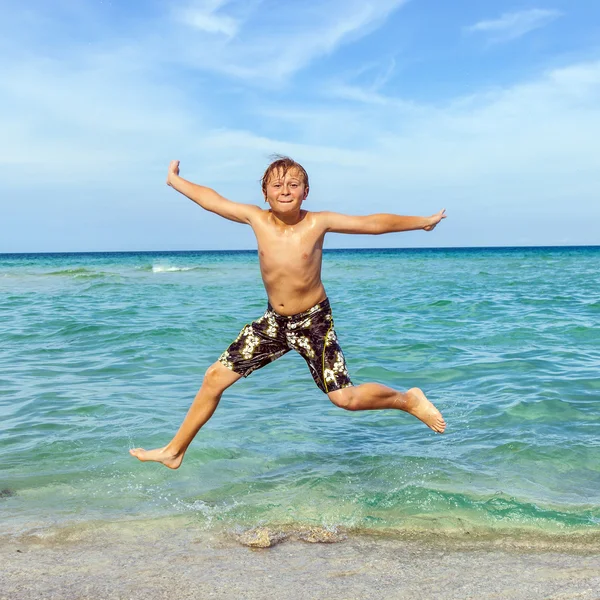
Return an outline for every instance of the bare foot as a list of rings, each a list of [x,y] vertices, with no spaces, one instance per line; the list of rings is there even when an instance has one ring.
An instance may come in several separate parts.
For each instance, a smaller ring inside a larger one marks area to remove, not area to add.
[[[437,433],[443,433],[446,427],[446,423],[438,409],[428,400],[422,390],[418,388],[411,388],[406,393],[406,406],[405,411],[415,416]]]
[[[131,455],[137,458],[141,461],[148,461],[159,462],[171,469],[177,469],[180,465],[183,459],[183,453],[175,453],[166,447],[147,451],[141,448],[131,449],[129,451]]]

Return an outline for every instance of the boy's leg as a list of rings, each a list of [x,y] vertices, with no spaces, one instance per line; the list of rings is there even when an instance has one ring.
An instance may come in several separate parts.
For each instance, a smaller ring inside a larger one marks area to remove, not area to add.
[[[131,449],[130,453],[142,461],[152,461],[159,462],[172,469],[178,468],[189,445],[199,430],[210,418],[216,409],[223,392],[243,376],[229,369],[218,361],[208,368],[201,387],[196,396],[184,420],[175,436],[165,447],[147,451],[141,448]]]
[[[370,383],[354,386],[348,372],[344,355],[338,340],[330,307],[328,301],[319,305],[320,307],[302,327],[298,328],[292,341],[292,347],[301,354],[306,361],[316,384],[325,393],[334,404],[348,410],[400,409],[418,418],[436,432],[441,433],[445,430],[446,424],[439,410],[430,402],[419,388],[413,388],[404,393],[377,383]]]
[[[446,423],[438,409],[430,402],[420,388],[413,388],[404,393],[395,390],[387,386],[376,383],[366,383],[360,385],[347,387],[327,393],[330,400],[336,405],[347,410],[355,411],[362,410],[393,409],[400,409],[418,418],[436,432],[443,433],[446,427]]]
[[[219,358],[207,371],[202,385],[175,437],[165,447],[147,451],[141,448],[130,450],[131,454],[141,460],[159,462],[172,469],[178,468],[189,445],[199,430],[210,418],[216,409],[223,392],[243,376],[247,376],[254,371],[275,360],[290,350],[275,318],[268,308],[264,315],[250,324],[244,326],[237,337]]]

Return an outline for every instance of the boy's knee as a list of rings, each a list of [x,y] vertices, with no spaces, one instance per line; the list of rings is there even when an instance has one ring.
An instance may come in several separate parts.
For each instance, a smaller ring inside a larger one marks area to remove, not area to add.
[[[217,391],[222,391],[232,383],[228,380],[231,379],[229,370],[218,361],[209,366],[207,370],[206,370],[203,382],[203,385]]]
[[[329,393],[327,394],[331,402],[335,405],[345,410],[349,410],[351,411],[356,410],[355,394],[352,386],[344,388]]]

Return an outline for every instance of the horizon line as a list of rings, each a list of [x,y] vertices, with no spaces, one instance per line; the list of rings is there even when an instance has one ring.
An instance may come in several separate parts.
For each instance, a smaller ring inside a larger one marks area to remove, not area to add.
[[[334,251],[363,251],[386,250],[403,250],[416,251],[439,250],[498,249],[534,249],[575,248],[600,248],[600,244],[588,244],[578,245],[568,244],[566,245],[509,245],[505,246],[501,245],[485,246],[442,246],[420,247],[369,247],[323,248],[323,252]],[[257,248],[251,249],[222,249],[168,250],[105,250],[83,251],[45,251],[37,252],[33,251],[23,252],[0,252],[0,256],[15,255],[36,255],[77,254],[151,254],[170,253],[235,252],[258,252]]]

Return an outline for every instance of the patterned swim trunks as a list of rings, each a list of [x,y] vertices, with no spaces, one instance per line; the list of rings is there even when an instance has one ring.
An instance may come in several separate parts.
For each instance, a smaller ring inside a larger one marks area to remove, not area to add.
[[[228,368],[246,377],[254,371],[277,359],[293,349],[297,351],[306,361],[316,385],[325,393],[330,392],[353,385],[349,377],[343,353],[336,336],[329,300],[326,299],[304,312],[290,316],[284,316],[275,312],[270,304],[262,317],[244,327],[234,341],[219,358],[219,362]]]

